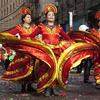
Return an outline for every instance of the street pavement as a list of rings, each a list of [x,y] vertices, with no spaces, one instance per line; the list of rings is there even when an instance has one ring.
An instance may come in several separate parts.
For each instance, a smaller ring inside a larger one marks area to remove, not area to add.
[[[20,84],[16,83],[17,82],[13,82],[5,81],[0,79],[0,100],[100,100],[100,90],[95,88],[95,82],[93,74],[93,69],[91,72],[90,81],[93,83],[89,84],[84,84],[83,81],[83,73],[79,74],[78,75],[75,71],[77,70],[72,70],[70,73],[69,77],[69,81],[66,89],[67,96],[66,97],[58,96],[45,97],[43,94],[29,93],[21,93],[20,91],[21,87]],[[3,74],[4,70],[0,65],[0,78],[2,74]]]

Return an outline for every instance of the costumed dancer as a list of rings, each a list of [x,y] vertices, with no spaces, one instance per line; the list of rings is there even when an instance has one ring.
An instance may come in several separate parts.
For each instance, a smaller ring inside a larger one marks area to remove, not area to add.
[[[34,62],[34,58],[33,58],[30,56],[26,54],[24,54],[20,52],[16,52],[16,55],[14,59],[10,64],[7,69],[7,70],[4,74],[2,78],[5,80],[8,80],[17,81],[21,82],[22,86],[21,84],[22,88],[21,90],[22,92],[29,91],[36,91],[31,87],[33,86],[31,86],[34,80],[33,70]],[[35,30],[37,27],[36,25],[32,24],[31,23],[32,19],[31,12],[29,8],[24,7],[20,9],[20,13],[22,16],[22,22],[21,24],[17,24],[16,27],[15,27],[11,30],[8,32],[16,36],[17,37],[19,38],[17,39],[26,40],[32,40],[33,38],[32,39],[31,34],[35,32]]]
[[[97,29],[93,28],[91,31],[92,33],[100,38],[100,11],[98,11],[97,13],[96,11],[95,18],[97,21],[98,22],[97,25],[98,28]]]
[[[99,65],[100,59],[99,61],[100,58],[99,58],[96,64],[97,67],[95,67],[95,74],[96,84],[96,88],[99,88],[100,90],[100,63]],[[100,39],[100,11],[98,11],[97,13],[96,11],[95,17],[98,21],[98,29],[97,30],[93,28],[91,31],[93,35],[94,35]]]
[[[69,41],[71,41],[69,36],[64,32],[62,27],[59,25],[55,23],[55,17],[57,13],[57,9],[56,6],[50,3],[51,4],[47,4],[44,8],[44,12],[46,19],[46,20],[45,24],[43,24],[41,23],[38,27],[38,32],[34,34],[32,34],[32,37],[37,35],[40,34],[42,35],[42,41],[47,45],[51,47],[56,57],[56,59],[59,59],[61,53],[67,48],[71,45]],[[57,74],[56,77],[54,81],[50,86],[46,87],[42,90],[42,89],[37,91],[42,92],[44,91],[44,95],[46,96],[57,95],[66,95],[66,92],[62,91],[59,90],[58,87]],[[49,74],[50,76],[50,73],[48,73],[48,66],[42,62],[40,60],[40,67],[38,67],[37,66],[36,71],[38,78],[41,82],[41,83],[36,86],[39,88],[40,88],[43,83],[44,85],[45,86],[47,85],[45,84],[44,84],[45,80],[44,82],[42,78],[41,80],[41,77],[45,72]],[[58,68],[57,70],[59,70]]]
[[[96,87],[98,87],[99,89],[100,84],[99,86],[100,82],[100,55],[99,57],[100,53],[100,33],[99,35],[100,32],[98,31],[95,30],[97,29],[92,29],[94,30],[90,30],[90,32],[78,31],[69,32],[69,37],[70,35],[71,39],[75,40],[76,42],[81,44],[82,43],[86,43],[88,45],[90,45],[87,50],[88,53],[86,54],[89,54],[88,50],[89,52],[89,49],[91,53],[88,58],[93,60],[94,61],[89,64],[87,61],[88,66],[89,65],[92,65],[93,62],[94,66],[94,74],[96,82]],[[100,20],[100,12],[97,12],[95,17],[99,20]],[[87,47],[84,45],[82,48],[83,48],[83,49]],[[88,81],[84,81],[86,84]],[[85,79],[87,80],[89,78]],[[91,47],[92,45],[92,49]]]
[[[46,95],[44,96],[51,96],[52,94],[57,95],[66,95],[66,93],[65,91],[61,91],[58,89],[58,85],[65,87],[67,82],[70,69],[75,67],[79,65],[83,59],[90,57],[92,57],[96,54],[97,54],[99,47],[96,45],[88,43],[72,43],[69,37],[63,30],[60,25],[56,25],[55,22],[55,15],[57,12],[57,8],[52,4],[47,4],[44,9],[44,12],[46,16],[46,23],[44,24],[40,24],[29,36],[29,37],[34,38],[36,35],[41,34],[42,36],[42,40],[37,42],[35,41],[30,41],[32,40],[27,41],[15,39],[8,37],[9,47],[11,47],[13,44],[14,51],[16,48],[16,55],[19,55],[14,58],[17,58],[13,60],[17,61],[13,63],[7,68],[8,74],[7,72],[5,73],[3,78],[7,80],[21,80],[21,82],[23,78],[25,84],[25,80],[29,81],[29,76],[27,80],[27,76],[33,75],[37,76],[37,90],[38,92],[42,92]],[[34,74],[32,74],[33,70],[33,66],[34,60],[32,62],[32,59],[34,59],[33,56],[41,60],[37,60],[35,64],[36,65],[34,68]],[[7,37],[6,38],[4,34],[1,34],[1,41],[1,42],[6,43],[6,41],[3,41],[2,40],[5,40]],[[17,51],[18,50],[22,53],[17,53]],[[32,80],[34,77],[35,76],[32,76]],[[15,41],[15,40],[18,42],[17,44]],[[11,41],[15,42],[13,43],[11,43]],[[21,30],[22,32],[22,27]],[[97,41],[92,41],[95,42]],[[30,62],[31,60],[31,64]],[[18,76],[19,74],[19,78]]]
[[[35,73],[36,71],[38,79],[37,88],[38,92],[42,92],[44,91],[45,96],[49,96],[53,94],[56,95],[61,95],[65,96],[66,94],[66,92],[62,90],[62,91],[59,89],[58,88],[59,85],[63,87],[65,87],[65,84],[67,84],[69,72],[71,68],[75,67],[80,64],[82,60],[87,58],[89,57],[93,57],[94,53],[94,51],[90,48],[94,48],[91,44],[85,43],[76,43],[71,40],[67,33],[64,32],[61,26],[56,24],[55,21],[55,16],[57,12],[57,8],[52,4],[48,4],[44,7],[44,11],[46,18],[46,23],[44,24],[41,23],[38,27],[38,29],[37,34],[35,31],[35,34],[32,34],[33,37],[39,34],[43,35],[42,36],[42,41],[52,49],[56,57],[57,62],[56,71],[53,70],[46,65],[48,64],[42,63],[40,60],[40,66],[37,67]],[[57,75],[50,79],[53,80],[52,84],[45,84],[48,75],[50,76],[51,74],[49,73],[54,72],[57,73],[55,74]],[[45,72],[46,74],[46,75],[44,74]],[[43,76],[44,75],[46,76]]]

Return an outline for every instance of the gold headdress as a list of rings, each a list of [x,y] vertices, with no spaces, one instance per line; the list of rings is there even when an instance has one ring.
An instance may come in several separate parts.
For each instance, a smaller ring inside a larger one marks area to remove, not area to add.
[[[26,14],[31,14],[31,13],[30,9],[26,7],[22,7],[19,12],[19,13],[23,15]]]
[[[47,4],[46,4],[44,8],[44,12],[45,14],[50,11],[52,11],[56,14],[57,13],[57,9],[55,5],[51,3]]]

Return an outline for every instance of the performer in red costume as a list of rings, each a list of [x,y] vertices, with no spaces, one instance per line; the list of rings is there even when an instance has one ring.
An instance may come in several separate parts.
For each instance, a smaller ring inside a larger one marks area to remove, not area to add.
[[[33,83],[33,79],[34,77],[33,72],[34,58],[31,58],[29,55],[20,53],[21,52],[16,52],[16,57],[15,57],[13,62],[10,63],[10,65],[7,70],[4,74],[3,77],[3,79],[8,80],[16,80],[21,81],[22,85],[22,87],[21,91],[24,92],[26,91],[26,85],[27,87],[27,91],[34,91],[34,90],[31,85]],[[31,24],[32,19],[31,12],[29,9],[29,8],[24,7],[20,9],[20,14],[22,14],[22,23],[17,25],[15,25],[17,26],[8,32],[14,35],[17,37],[19,38],[17,39],[26,40],[30,40],[32,39],[31,34],[35,32],[35,29],[38,27],[33,24]],[[9,72],[12,71],[12,74]],[[18,73],[17,71],[18,69]]]
[[[93,28],[91,31],[92,31],[92,33],[100,38],[100,11],[98,11],[97,13],[96,11],[95,17],[98,22],[97,24],[98,28],[98,29]]]
[[[38,27],[37,31],[38,29],[38,31],[32,34],[32,37],[37,36],[35,35],[41,34],[42,36],[42,41],[46,44],[51,47],[54,52],[55,56],[56,54],[56,59],[58,59],[59,58],[61,53],[72,44],[69,42],[71,41],[69,36],[64,32],[62,27],[59,25],[55,23],[55,16],[57,12],[57,8],[54,6],[56,5],[54,5],[50,3],[51,4],[47,4],[44,8],[44,13],[46,17],[46,23],[44,24],[41,23]],[[44,90],[45,96],[49,96],[53,94],[56,95],[62,95],[62,92],[59,91],[57,87],[58,83],[56,79],[55,80],[52,84],[53,85],[51,85]],[[39,78],[40,79],[44,72],[46,72],[48,70],[48,66],[40,61],[40,65],[41,67],[36,68],[37,70],[37,75]],[[41,86],[42,83],[43,85],[42,81],[41,84],[38,85],[38,87]],[[63,95],[66,95],[65,91],[64,93],[63,91]]]
[[[45,73],[46,73],[50,75],[50,73],[46,71],[48,71],[48,66],[40,61],[40,66],[39,68],[39,64],[37,68],[36,67],[36,71],[38,78],[38,83],[37,87],[39,88],[38,91],[40,92],[44,90],[45,96],[49,96],[53,94],[56,95],[65,95],[67,94],[63,91],[58,90],[58,83],[60,83],[60,85],[64,86],[68,77],[69,70],[72,68],[77,66],[82,60],[83,59],[90,57],[90,58],[94,56],[95,52],[91,49],[92,47],[94,48],[92,45],[87,43],[88,44],[83,43],[77,44],[79,43],[74,44],[69,37],[63,30],[61,26],[56,24],[55,21],[55,16],[57,12],[57,8],[52,4],[48,4],[44,7],[44,11],[46,18],[46,23],[44,24],[40,24],[38,27],[38,31],[32,34],[32,38],[33,37],[37,35],[40,34],[42,35],[42,41],[47,45],[51,47],[56,57],[57,62],[57,67],[56,65],[57,68],[55,73],[57,73],[55,77],[55,80],[51,83],[53,84],[47,85],[49,84],[44,84],[44,79],[46,76],[44,74]],[[44,85],[44,89],[43,87],[41,88],[39,87],[43,86]],[[43,75],[44,75],[44,77],[42,77]],[[82,49],[83,47],[83,51]],[[75,51],[77,52],[74,52]],[[75,53],[72,53],[73,52]]]
[[[27,38],[28,40],[32,39],[31,34],[34,33],[37,27],[35,24],[31,24],[32,19],[31,12],[29,9],[30,8],[26,8],[24,7],[20,10],[20,14],[22,14],[22,18],[20,19],[22,19],[22,23],[21,24],[17,24],[16,27],[9,31],[12,35],[13,34],[20,39],[26,40]]]
[[[69,32],[70,37],[72,38],[70,39],[73,39],[78,42],[81,43],[82,42],[89,43],[91,46],[94,45],[97,47],[95,53],[94,51],[93,57],[89,57],[92,58],[94,65],[94,74],[96,83],[96,87],[99,88],[100,88],[100,52],[99,54],[100,46],[100,34],[99,29],[95,30],[97,29],[92,29],[91,32],[87,32],[77,31]],[[95,16],[95,18],[99,21],[100,21],[100,12],[97,12]],[[99,27],[99,22],[98,24]]]
[[[98,28],[97,31],[94,27],[91,31],[94,36],[99,38],[100,41],[100,11],[98,11],[97,13],[96,11],[95,17],[98,21],[97,26],[98,24]],[[99,88],[100,90],[100,67],[98,66],[100,66],[99,62],[100,62],[100,59],[99,61],[100,58],[99,58],[97,62],[95,63],[97,63],[96,66],[98,67],[95,67],[95,74],[96,84],[96,88]]]
[[[55,24],[55,15],[57,12],[57,8],[52,4],[47,4],[44,9],[44,11],[46,18],[46,23],[44,24],[40,24],[31,34],[30,32],[29,38],[32,38],[33,41],[27,39],[21,38],[20,37],[24,36],[18,33],[17,35],[19,39],[17,39],[14,37],[10,35],[6,34],[0,34],[0,41],[5,44],[9,44],[7,45],[12,48],[16,51],[16,55],[17,55],[14,60],[13,63],[12,62],[5,73],[4,72],[3,79],[8,80],[22,80],[23,79],[24,84],[26,79],[28,83],[30,80],[31,79],[27,76],[33,75],[32,73],[33,69],[34,59],[34,55],[37,59],[35,63],[34,72],[37,79],[37,91],[45,93],[45,96],[51,96],[52,94],[57,95],[66,95],[66,92],[64,91],[60,91],[58,88],[59,83],[61,85],[59,86],[65,87],[68,78],[69,72],[71,68],[75,67],[80,64],[82,60],[89,57],[93,57],[97,58],[99,56],[94,54],[98,54],[99,47],[97,45],[99,45],[99,44],[96,40],[95,42],[95,38],[93,39],[94,40],[85,38],[85,39],[89,41],[93,41],[93,43],[97,43],[98,44],[96,45],[92,44],[88,43],[75,43],[71,41],[69,37],[63,30],[60,25]],[[39,34],[43,35],[42,36],[42,40],[40,41],[35,41],[34,38],[34,37]],[[21,28],[20,32],[24,31],[22,29],[24,28]],[[32,80],[34,77],[35,76],[32,76]],[[26,24],[25,28],[27,26]],[[27,34],[23,35],[26,36],[26,35]],[[18,49],[18,54],[17,52]]]

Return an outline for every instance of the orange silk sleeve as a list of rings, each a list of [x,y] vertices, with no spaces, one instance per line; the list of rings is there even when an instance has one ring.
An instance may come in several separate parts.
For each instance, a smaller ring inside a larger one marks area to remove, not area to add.
[[[8,32],[14,35],[18,33],[20,33],[16,27],[12,29]]]
[[[67,33],[64,32],[62,28],[60,28],[60,35],[67,40],[71,40]]]

